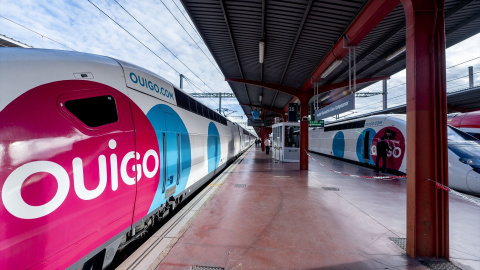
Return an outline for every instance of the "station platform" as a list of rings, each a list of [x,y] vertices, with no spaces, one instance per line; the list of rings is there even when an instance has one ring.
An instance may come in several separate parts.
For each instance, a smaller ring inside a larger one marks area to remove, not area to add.
[[[204,193],[212,196],[208,199],[202,195],[197,201],[204,201],[203,207],[186,205],[183,223],[177,218],[153,239],[148,241],[122,265],[120,269],[284,269],[423,269],[434,268],[435,263],[416,260],[408,256],[401,247],[405,245],[406,229],[406,179],[362,179],[336,173],[327,168],[353,175],[387,175],[374,173],[371,169],[310,153],[315,160],[309,158],[309,171],[300,171],[297,163],[276,163],[258,148],[252,148],[218,180],[214,181]],[[480,206],[450,194],[450,251],[452,264],[449,269],[480,269]],[[141,264],[142,257],[153,257]],[[179,224],[176,229],[168,229],[175,224]],[[187,215],[188,208],[195,210]],[[160,243],[168,238],[170,242]]]

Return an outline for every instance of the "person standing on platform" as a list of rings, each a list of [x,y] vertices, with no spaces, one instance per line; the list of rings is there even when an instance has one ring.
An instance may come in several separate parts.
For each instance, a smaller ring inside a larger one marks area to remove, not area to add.
[[[387,142],[384,141],[384,137],[381,137],[379,142],[377,143],[376,148],[377,154],[375,168],[374,172],[379,172],[379,163],[382,158],[383,160],[382,172],[386,173],[386,167],[387,151],[392,149]]]
[[[269,155],[270,147],[270,139],[268,138],[266,138],[264,143],[265,145],[266,154]]]

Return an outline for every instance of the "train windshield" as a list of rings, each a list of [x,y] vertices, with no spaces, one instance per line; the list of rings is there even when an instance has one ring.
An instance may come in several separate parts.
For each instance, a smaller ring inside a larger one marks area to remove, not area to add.
[[[462,141],[476,141],[478,140],[474,137],[468,134],[450,126],[447,126],[447,132],[448,140],[449,142],[453,141],[457,142]]]
[[[460,161],[473,167],[474,168],[480,168],[480,142],[476,138],[469,135],[452,127],[448,126],[447,128],[448,142],[448,148],[452,151],[458,156]]]

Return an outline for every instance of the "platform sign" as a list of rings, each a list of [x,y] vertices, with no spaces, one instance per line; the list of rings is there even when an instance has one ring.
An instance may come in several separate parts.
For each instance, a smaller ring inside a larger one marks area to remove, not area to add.
[[[316,121],[309,121],[309,127],[324,127],[324,120],[318,120]]]
[[[296,103],[289,103],[288,116],[288,122],[297,122],[298,120],[298,104]]]
[[[263,120],[262,119],[254,120],[248,119],[247,124],[247,126],[256,127],[261,127],[265,126],[265,124]]]
[[[355,105],[354,101],[355,97],[354,93],[349,95],[341,99],[336,101],[329,105],[320,109],[315,112],[315,119],[324,119],[328,117],[340,114],[354,109]]]

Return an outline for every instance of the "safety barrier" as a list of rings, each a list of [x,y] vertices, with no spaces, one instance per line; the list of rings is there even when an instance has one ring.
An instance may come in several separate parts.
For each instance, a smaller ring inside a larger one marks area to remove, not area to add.
[[[476,200],[473,198],[469,197],[469,196],[456,191],[450,188],[431,179],[426,178],[428,179],[427,180],[435,184],[435,185],[437,189],[441,189],[455,195],[460,197],[473,203],[479,206],[480,206],[480,198]]]
[[[376,179],[389,180],[401,178],[405,178],[406,176],[407,175],[393,176],[368,176],[356,175],[352,175],[347,173],[336,171],[326,166],[319,161],[314,158],[305,150],[308,156],[313,160],[328,170],[341,175],[353,177],[357,178],[370,179]]]
[[[328,170],[341,175],[365,179],[372,179],[391,180],[401,178],[406,178],[407,176],[408,175],[392,176],[367,176],[353,175],[342,172],[336,171],[326,166],[319,161],[314,158],[306,151],[307,155],[313,160]],[[454,195],[458,196],[475,204],[479,206],[480,206],[480,198],[476,199],[465,194],[463,194],[454,190],[431,179],[426,178],[428,179],[427,180],[435,184],[435,185],[437,189],[441,189],[450,193]]]

